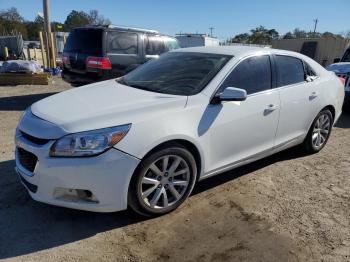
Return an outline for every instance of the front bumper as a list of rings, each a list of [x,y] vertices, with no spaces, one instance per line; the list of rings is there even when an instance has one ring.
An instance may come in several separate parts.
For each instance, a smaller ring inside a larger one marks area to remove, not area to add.
[[[17,130],[16,135],[16,170],[20,177],[22,183],[27,189],[32,198],[37,201],[59,206],[76,209],[99,212],[112,212],[127,209],[127,198],[129,183],[132,175],[140,160],[134,157],[113,148],[102,154],[94,157],[57,158],[49,156],[49,150],[54,141],[51,141],[44,145],[36,145],[26,139]],[[19,156],[19,147],[35,155],[38,159],[32,173],[22,165]],[[89,199],[69,196],[65,197],[65,192],[74,192],[75,189],[84,192],[91,192],[92,198]]]

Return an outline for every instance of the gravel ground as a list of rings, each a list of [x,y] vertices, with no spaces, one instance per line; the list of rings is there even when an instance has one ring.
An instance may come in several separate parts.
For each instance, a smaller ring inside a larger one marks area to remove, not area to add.
[[[20,184],[14,170],[14,133],[18,120],[24,109],[32,103],[44,97],[71,88],[58,78],[49,86],[30,86],[0,87],[0,259],[12,261],[104,261],[108,260],[121,261],[216,261],[350,261],[350,115],[344,114],[334,129],[328,144],[320,154],[305,156],[299,149],[294,148],[246,166],[200,182],[192,195],[180,209],[166,216],[145,220],[128,211],[106,214],[99,214],[60,208],[34,202]]]

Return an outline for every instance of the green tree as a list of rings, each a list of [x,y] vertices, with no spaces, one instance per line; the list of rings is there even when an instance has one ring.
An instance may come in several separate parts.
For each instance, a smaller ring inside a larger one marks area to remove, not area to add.
[[[37,16],[34,21],[29,21],[25,22],[25,25],[27,29],[28,35],[28,40],[39,40],[39,31],[43,31],[44,29],[44,21],[42,17],[38,16]]]
[[[234,43],[249,43],[249,41],[250,35],[247,33],[244,33],[236,35],[234,37],[229,40],[229,42]]]
[[[293,39],[296,37],[292,34],[294,33],[288,32],[283,36],[283,39]]]
[[[69,31],[74,28],[77,27],[88,25],[90,23],[89,16],[88,14],[82,11],[80,11],[72,10],[67,17],[64,23],[64,27],[66,31]]]
[[[279,37],[279,33],[274,29],[268,29],[263,26],[260,26],[256,28],[251,30],[250,41],[251,43],[256,44],[268,45],[271,44],[272,39],[276,39]]]
[[[294,38],[298,38],[296,39],[303,38],[308,38],[308,33],[306,31],[302,30],[298,29],[300,28],[295,28],[293,31]]]
[[[97,10],[90,10],[88,16],[89,20],[89,24],[94,25],[107,25],[111,24],[111,21],[103,16],[99,14]]]
[[[18,12],[16,8],[13,7],[6,10],[0,10],[0,34],[5,35],[21,33],[23,37],[25,40],[27,37],[27,29],[24,23],[24,19],[23,18]]]
[[[5,10],[1,10],[0,13],[0,17],[6,20],[12,21],[13,22],[17,22],[21,23],[24,22],[24,18],[20,15],[15,7],[11,7],[11,8]]]

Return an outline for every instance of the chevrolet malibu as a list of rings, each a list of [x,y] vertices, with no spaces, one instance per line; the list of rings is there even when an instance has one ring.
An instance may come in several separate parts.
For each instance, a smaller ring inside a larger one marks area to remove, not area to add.
[[[340,116],[344,97],[344,86],[334,73],[327,71],[313,60],[298,53],[264,48],[238,47],[196,47],[173,51],[143,65],[121,78],[100,82],[57,94],[37,102],[28,108],[20,120],[16,133],[16,169],[23,184],[35,200],[54,205],[77,209],[100,212],[112,212],[125,209],[129,206],[138,213],[149,216],[165,214],[179,207],[190,194],[196,182],[300,144],[308,153],[315,153],[321,150],[326,144],[334,124]]]

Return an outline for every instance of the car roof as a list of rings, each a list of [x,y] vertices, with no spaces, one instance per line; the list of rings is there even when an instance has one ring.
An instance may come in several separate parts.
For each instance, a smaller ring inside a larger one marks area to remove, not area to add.
[[[272,49],[268,48],[255,47],[245,46],[201,46],[199,47],[191,47],[187,48],[177,49],[176,52],[190,52],[207,53],[218,54],[227,55],[240,56],[243,54],[249,54],[249,53],[253,54],[259,51],[265,51],[265,53],[267,49],[269,51]]]
[[[240,46],[202,46],[198,47],[194,47],[184,48],[174,50],[174,52],[188,52],[207,53],[227,55],[230,55],[236,57],[240,57],[252,55],[259,53],[281,54],[288,55],[301,58],[304,58],[305,56],[299,53],[294,52],[285,50],[274,49],[267,47]]]
[[[132,27],[121,26],[107,25],[88,25],[86,26],[76,27],[71,30],[75,30],[94,29],[100,30],[117,31],[127,32],[140,33],[153,36],[164,37],[174,39],[176,40],[176,38],[172,36],[160,33],[156,30],[147,29]]]
[[[193,47],[176,49],[169,52],[187,52],[202,53],[217,54],[226,55],[230,55],[239,60],[240,59],[249,56],[253,55],[266,54],[270,54],[283,55],[295,57],[301,59],[309,64],[317,74],[317,75],[321,75],[327,72],[322,66],[312,59],[300,53],[285,50],[269,48],[270,47],[263,47],[241,46],[202,46],[198,47]]]

